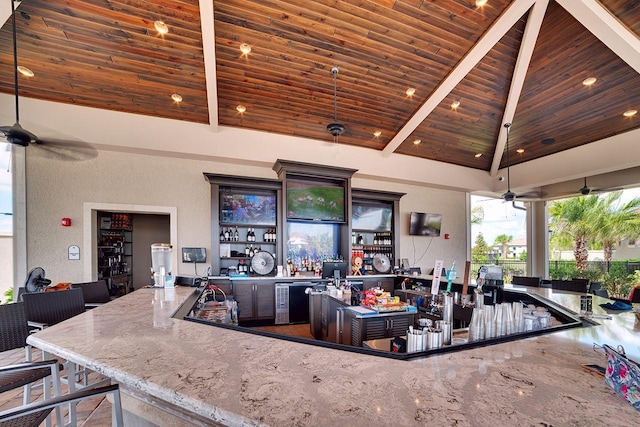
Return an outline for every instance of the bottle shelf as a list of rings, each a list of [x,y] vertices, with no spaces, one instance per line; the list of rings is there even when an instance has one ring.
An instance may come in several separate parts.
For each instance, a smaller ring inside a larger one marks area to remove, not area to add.
[[[262,245],[277,245],[277,242],[271,242],[255,241],[251,241],[240,240],[236,241],[220,241],[220,244],[241,244],[245,245],[250,244],[257,245],[255,244]]]

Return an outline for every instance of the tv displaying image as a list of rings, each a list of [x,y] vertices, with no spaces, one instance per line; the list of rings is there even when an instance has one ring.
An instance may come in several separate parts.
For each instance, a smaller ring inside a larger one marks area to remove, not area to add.
[[[357,204],[354,203],[353,207],[352,222],[352,228],[356,230],[391,231],[392,207]]]
[[[440,236],[441,228],[442,214],[437,214],[429,213],[411,212],[410,217],[410,225],[409,234],[412,235],[436,237]]]
[[[275,195],[269,195],[251,194],[239,192],[221,192],[220,197],[220,224],[242,224],[263,225],[276,226],[276,199]]]
[[[343,185],[323,182],[301,181],[287,181],[287,218],[305,220],[339,222],[344,222],[345,218],[345,191]]]
[[[182,261],[186,263],[206,263],[206,248],[202,247],[198,248],[194,247],[191,248],[185,247],[182,250]]]

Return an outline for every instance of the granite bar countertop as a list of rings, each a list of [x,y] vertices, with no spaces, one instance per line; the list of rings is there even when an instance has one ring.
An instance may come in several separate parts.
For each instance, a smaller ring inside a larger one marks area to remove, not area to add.
[[[616,345],[623,344],[630,356],[640,360],[640,327],[630,312],[615,314],[613,320],[597,320],[603,325],[569,330],[518,341],[406,361],[359,354],[267,337],[175,319],[170,316],[195,289],[178,287],[174,290],[141,289],[30,336],[28,343],[65,359],[82,364],[121,383],[125,387],[173,404],[223,425],[318,426],[392,426],[456,425],[463,426],[527,425],[636,426],[639,412],[604,384],[603,379],[582,370],[581,364],[606,364],[606,358],[593,351],[593,343]],[[565,296],[544,289],[545,296],[576,310],[579,298],[577,294]],[[594,296],[594,311],[599,312],[598,299]]]

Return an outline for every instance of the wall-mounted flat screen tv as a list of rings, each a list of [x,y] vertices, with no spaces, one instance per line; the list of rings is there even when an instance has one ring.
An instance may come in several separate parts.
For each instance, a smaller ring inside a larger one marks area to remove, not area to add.
[[[345,222],[345,190],[343,184],[321,181],[295,180],[287,180],[287,219],[336,222]]]
[[[352,229],[357,230],[387,231],[391,231],[392,208],[388,206],[370,205],[357,203],[353,203],[352,225]]]
[[[429,213],[411,212],[410,217],[410,224],[409,235],[436,237],[440,236],[442,219],[442,214],[437,214]]]
[[[194,247],[188,248],[190,247],[183,247],[182,250],[182,261],[185,263],[206,263],[206,248],[202,247],[198,248]]]
[[[222,190],[220,193],[220,224],[244,224],[276,226],[276,198],[275,194],[260,194],[229,190]]]

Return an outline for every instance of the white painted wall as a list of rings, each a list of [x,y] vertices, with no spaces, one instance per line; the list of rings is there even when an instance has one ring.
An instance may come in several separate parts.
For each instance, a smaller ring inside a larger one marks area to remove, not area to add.
[[[40,147],[32,146],[26,150],[27,202],[27,268],[44,267],[48,278],[54,282],[87,280],[86,262],[67,260],[67,248],[71,245],[83,245],[87,241],[83,215],[83,205],[87,203],[169,207],[177,209],[177,249],[186,246],[206,247],[210,253],[210,205],[210,184],[204,179],[203,172],[267,178],[276,178],[276,174],[271,168],[277,157],[263,156],[265,162],[257,165],[157,156],[101,150],[96,158],[82,161],[62,161]],[[401,239],[400,258],[409,258],[410,262],[425,269],[431,269],[435,258],[443,259],[447,265],[455,258],[460,263],[466,258],[466,230],[465,193],[438,189],[368,178],[354,177],[353,187],[408,193],[401,200]],[[451,233],[452,239],[415,237],[408,236],[408,216],[410,211],[443,213],[443,233]],[[179,263],[177,274],[192,274],[193,265]],[[59,220],[68,216],[72,221],[72,227],[62,227]]]

